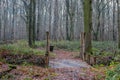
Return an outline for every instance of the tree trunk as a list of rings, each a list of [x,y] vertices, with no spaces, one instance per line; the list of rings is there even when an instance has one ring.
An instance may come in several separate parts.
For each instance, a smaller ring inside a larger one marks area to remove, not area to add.
[[[69,21],[69,0],[66,0],[66,40],[70,40],[69,33],[69,27],[68,29]]]
[[[34,47],[35,43],[35,0],[30,0],[29,11],[29,45],[30,47]]]
[[[115,5],[115,0],[113,0],[113,41],[117,40],[116,39],[115,34],[115,8],[116,10]]]
[[[117,0],[117,4],[118,14],[118,47],[120,50],[120,1],[118,0]]]
[[[56,42],[58,38],[58,33],[57,35],[58,31],[58,23],[59,19],[58,6],[58,0],[55,0],[54,13],[54,21],[53,34],[53,38]]]
[[[41,39],[39,38],[40,36],[40,26],[41,22],[40,24],[41,20],[40,10],[40,6],[39,3],[40,5],[40,0],[38,0],[38,13],[37,18],[38,16],[37,22],[37,26],[36,39],[37,41]]]
[[[14,40],[14,26],[15,20],[14,22],[15,16],[15,5],[16,1],[14,0],[13,1],[13,14],[12,23],[12,27],[11,36],[11,40]]]
[[[92,0],[84,0],[84,25],[85,39],[85,54],[89,55],[90,54],[92,53],[92,47],[91,40],[91,36],[92,22]],[[88,59],[90,58],[86,58]],[[87,60],[87,61],[88,61],[89,60]]]

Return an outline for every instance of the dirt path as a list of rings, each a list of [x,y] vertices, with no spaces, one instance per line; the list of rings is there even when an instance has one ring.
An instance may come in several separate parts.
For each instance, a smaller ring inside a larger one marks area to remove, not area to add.
[[[16,69],[14,69],[1,78],[0,80],[95,80],[94,77],[95,76],[93,72],[92,70],[91,72],[91,66],[87,64],[87,63],[76,57],[79,53],[75,52],[71,52],[62,50],[55,50],[54,53],[56,56],[54,58],[50,58],[50,68],[43,68],[39,66],[33,65],[29,65],[25,64],[22,66],[23,65],[18,65],[17,64]],[[4,71],[4,70],[8,69],[8,65],[3,63],[0,63],[0,71]]]
[[[57,50],[53,52],[56,54],[55,59],[51,59],[50,62],[50,67],[53,68],[89,68],[90,67],[87,63],[82,61],[81,59],[77,58],[75,58],[75,55],[79,53],[75,52],[70,52],[61,50]]]
[[[94,77],[94,73],[93,73],[89,71],[91,67],[90,65],[89,65],[85,62],[78,58],[75,58],[75,55],[80,54],[76,52],[72,52],[60,50],[56,50],[53,52],[57,55],[56,56],[55,58],[50,60],[50,67],[55,69],[56,74],[57,72],[57,76],[56,76],[51,80],[95,80],[93,79]]]

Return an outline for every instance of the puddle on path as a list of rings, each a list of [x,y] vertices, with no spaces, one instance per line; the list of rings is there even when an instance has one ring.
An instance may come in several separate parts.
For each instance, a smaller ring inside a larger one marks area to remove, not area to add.
[[[51,60],[49,65],[50,65],[51,68],[67,68],[65,67],[72,68],[89,68],[90,67],[87,63],[80,61],[73,60],[69,59],[64,59],[58,60],[54,59],[56,60]]]

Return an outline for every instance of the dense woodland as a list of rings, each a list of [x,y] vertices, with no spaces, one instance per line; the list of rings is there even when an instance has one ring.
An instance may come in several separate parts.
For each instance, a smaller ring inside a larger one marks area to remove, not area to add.
[[[27,16],[30,16],[34,18],[34,24],[35,30],[34,35],[35,33],[35,40],[44,40],[45,38],[45,33],[48,29],[51,35],[50,38],[54,40],[79,40],[80,38],[80,33],[84,31],[84,21],[83,2],[84,0],[39,0],[31,1],[33,0],[18,0],[20,1],[14,0],[1,0],[0,3],[0,11],[1,9],[0,16],[0,39],[1,41],[10,40],[27,39],[28,37],[28,31],[29,31],[28,27],[27,27],[29,23],[28,19],[29,17]],[[92,24],[93,24],[91,29],[92,33],[92,39],[98,41],[103,41],[107,40],[116,41],[118,40],[118,32],[119,6],[119,0],[92,0]]]
[[[52,53],[52,55],[54,54],[55,59],[59,59],[59,58],[63,59],[62,58],[57,56],[62,56],[66,59],[65,55],[66,56],[71,55],[69,54],[75,55],[76,53],[80,53],[77,56],[79,59],[85,62],[90,66],[91,66],[95,69],[89,70],[91,72],[95,73],[95,72],[96,67],[93,66],[99,66],[97,78],[95,77],[91,79],[87,78],[82,78],[79,76],[80,78],[76,77],[72,77],[73,80],[120,80],[119,71],[120,73],[120,64],[119,66],[120,56],[120,0],[0,0],[0,45],[1,63],[4,59],[7,65],[8,64],[16,64],[20,66],[19,63],[24,62],[22,63],[27,62],[33,65],[42,65],[42,67],[47,64],[47,67],[54,60],[50,58]],[[56,78],[50,78],[46,79],[42,78],[37,79],[40,80],[60,80]],[[52,44],[56,51],[51,52],[50,53],[49,48]],[[45,55],[45,56],[41,58],[41,56],[36,56],[39,54]],[[19,80],[35,80],[33,79],[23,79],[23,78]],[[16,54],[11,54],[12,53],[21,53],[16,56]],[[0,74],[0,78],[5,75]],[[112,64],[112,71],[110,71],[111,67],[111,66]],[[64,80],[72,80],[68,78]],[[101,69],[101,65],[104,65],[104,69],[103,66]],[[64,51],[59,51],[59,49],[61,49]],[[15,62],[20,60],[22,62]],[[27,53],[27,58],[25,57],[26,55]],[[74,74],[70,73],[72,74],[70,75],[76,75]],[[106,67],[110,67],[106,69]],[[29,70],[27,69],[25,68],[25,70]],[[9,53],[12,55],[7,54]],[[68,58],[71,59],[71,57]],[[19,58],[19,60],[16,59]],[[47,36],[46,34],[47,31]],[[42,52],[39,51],[44,51]],[[71,51],[69,52],[66,51]],[[28,53],[33,53],[31,54]]]

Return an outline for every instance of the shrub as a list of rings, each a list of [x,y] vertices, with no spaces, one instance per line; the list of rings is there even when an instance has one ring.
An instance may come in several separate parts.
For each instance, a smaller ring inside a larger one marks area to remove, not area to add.
[[[117,65],[115,69],[111,70],[109,70],[107,71],[107,75],[105,80],[120,80],[120,64],[118,65]]]

